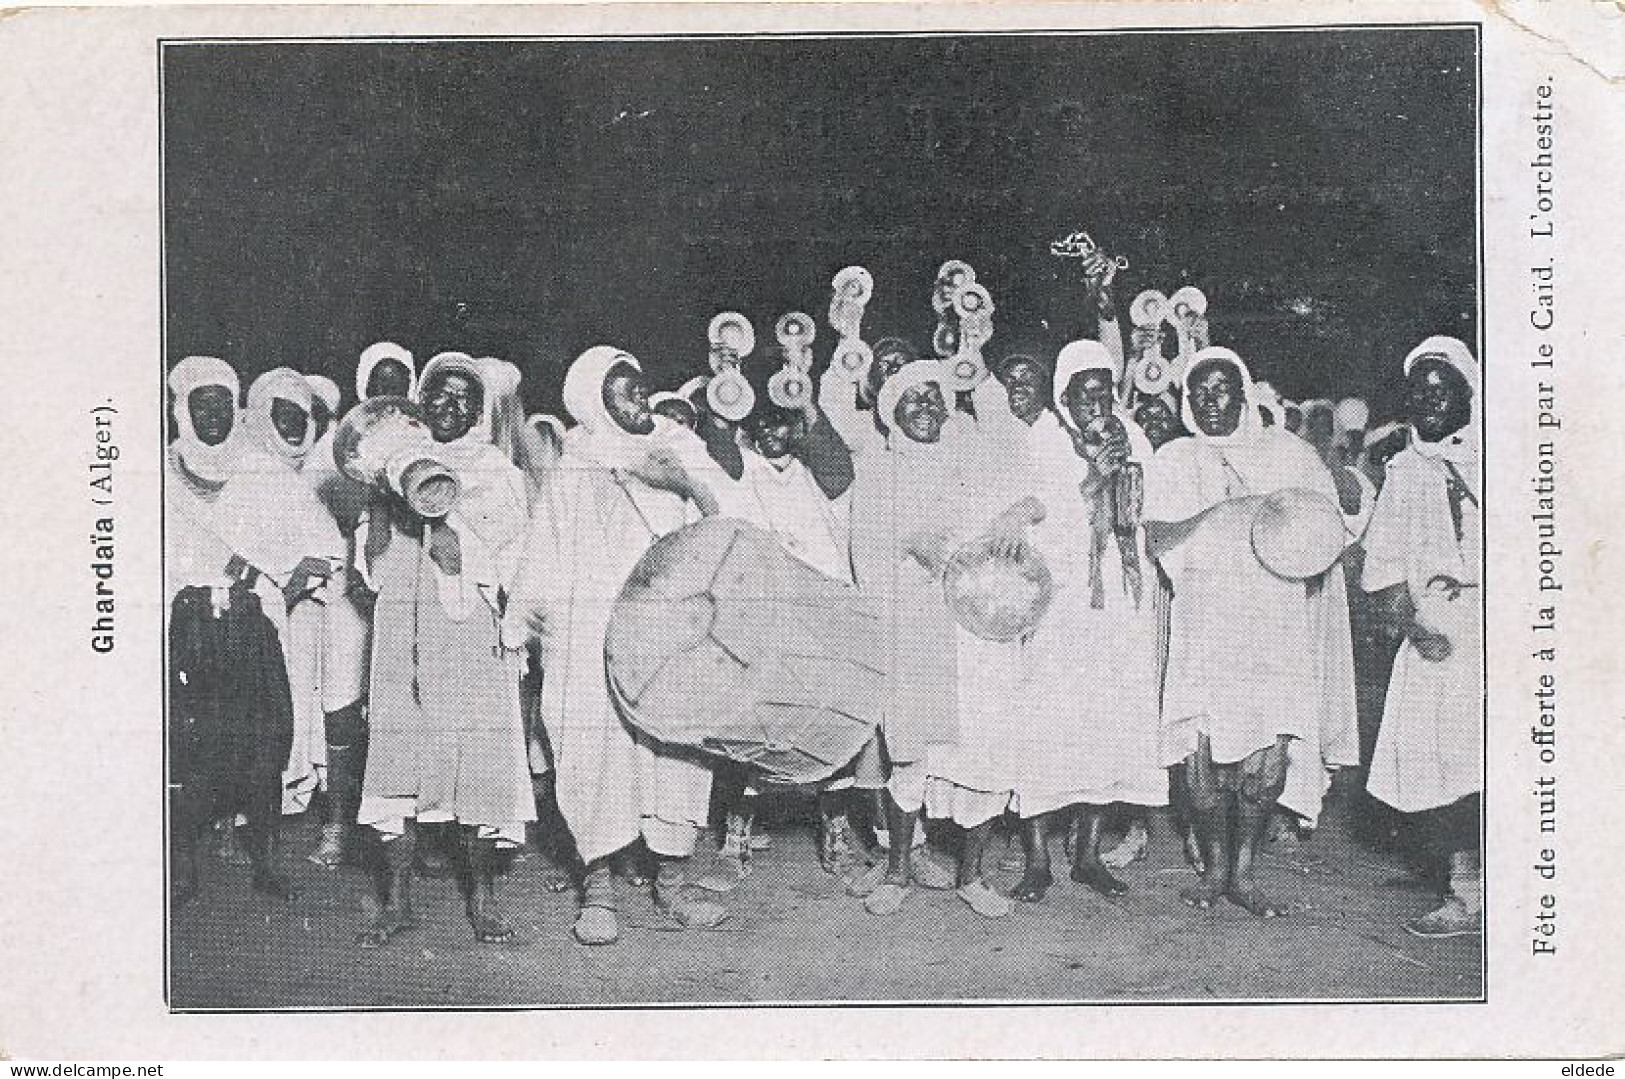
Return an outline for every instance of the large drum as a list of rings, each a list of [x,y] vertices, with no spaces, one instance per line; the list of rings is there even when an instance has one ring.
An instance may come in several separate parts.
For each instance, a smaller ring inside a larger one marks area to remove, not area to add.
[[[659,539],[637,564],[612,611],[606,647],[609,684],[627,722],[657,741],[704,751],[757,767],[772,781],[801,784],[825,780],[851,762],[872,738],[878,726],[887,676],[880,614],[857,590],[827,577],[788,554],[770,534],[735,520],[711,518]]]

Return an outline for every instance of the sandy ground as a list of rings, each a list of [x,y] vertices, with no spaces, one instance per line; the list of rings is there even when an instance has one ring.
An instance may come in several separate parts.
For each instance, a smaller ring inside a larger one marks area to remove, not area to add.
[[[1102,1001],[1473,998],[1481,993],[1481,939],[1426,941],[1407,936],[1402,923],[1436,902],[1396,855],[1354,838],[1350,795],[1330,799],[1321,829],[1303,844],[1271,844],[1261,883],[1294,903],[1292,917],[1264,923],[1233,907],[1198,913],[1180,903],[1177,891],[1193,878],[1164,819],[1155,820],[1150,855],[1123,872],[1133,891],[1108,901],[1063,878],[1038,905],[1019,904],[1006,920],[983,920],[950,892],[913,891],[902,913],[886,920],[869,915],[818,867],[808,803],[787,798],[763,816],[774,847],[754,856],[752,875],[731,898],[732,918],[712,931],[682,931],[664,920],[644,895],[622,884],[623,938],[613,946],[589,949],[568,939],[575,898],[545,891],[546,861],[533,856],[516,863],[500,885],[507,912],[521,933],[511,946],[476,945],[452,879],[423,879],[416,890],[421,926],[374,953],[354,946],[367,884],[360,869],[323,870],[301,858],[315,841],[314,824],[289,818],[285,863],[306,890],[301,901],[283,906],[250,892],[246,870],[207,860],[203,896],[173,917],[171,1006],[180,1009],[311,1007],[557,1006],[625,1003],[988,1000]],[[1020,874],[1012,867],[991,874],[996,886],[1008,890]],[[1005,847],[996,839],[988,865],[999,863]]]

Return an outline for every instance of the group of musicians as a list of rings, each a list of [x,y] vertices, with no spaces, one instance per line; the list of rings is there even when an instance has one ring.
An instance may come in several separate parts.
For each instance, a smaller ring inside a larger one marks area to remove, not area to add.
[[[1064,836],[1071,880],[1110,897],[1128,888],[1113,872],[1144,845],[1144,809],[1173,805],[1195,877],[1180,897],[1198,910],[1226,901],[1266,919],[1292,909],[1260,886],[1255,865],[1274,819],[1312,828],[1334,771],[1362,766],[1368,794],[1412,819],[1439,873],[1443,902],[1406,925],[1420,937],[1479,933],[1482,643],[1478,364],[1460,340],[1428,337],[1390,375],[1404,384],[1402,417],[1371,431],[1363,402],[1285,401],[1232,350],[1209,344],[1205,304],[1135,303],[1122,331],[1108,273],[1090,280],[1090,313],[1100,332],[1045,354],[981,355],[991,333],[992,300],[963,263],[948,264],[932,298],[941,323],[932,354],[896,337],[864,344],[858,324],[874,283],[843,270],[829,318],[842,339],[815,380],[807,316],[779,323],[779,345],[756,348],[749,322],[732,315],[712,323],[710,373],[653,393],[637,358],[611,345],[586,349],[563,377],[564,418],[524,414],[515,364],[446,351],[423,363],[388,341],[361,352],[351,403],[398,398],[429,432],[435,463],[457,481],[449,513],[420,513],[399,474],[364,476],[340,463],[353,447],[343,390],[329,378],[276,367],[244,387],[224,360],[190,355],[170,370],[174,431],[166,471],[172,901],[195,897],[202,836],[251,866],[256,890],[295,899],[278,850],[282,815],[313,811],[325,822],[311,862],[366,867],[372,885],[358,945],[378,948],[414,926],[412,881],[437,856],[454,865],[478,941],[511,940],[494,886],[512,852],[541,850],[558,867],[548,886],[577,892],[576,941],[604,945],[619,938],[619,891],[635,881],[678,926],[715,926],[768,838],[753,833],[754,806],[779,790],[764,777],[651,737],[629,721],[606,672],[605,643],[623,586],[655,541],[708,517],[732,518],[773,537],[787,554],[887,611],[879,664],[889,675],[875,737],[817,790],[820,862],[871,915],[895,915],[917,887],[949,891],[986,918],[1041,899],[1053,882],[1049,839]],[[1041,563],[1051,584],[1032,623],[1013,635],[977,633],[942,582],[951,563],[971,549],[1013,565]],[[1351,605],[1399,642],[1374,736],[1361,737]],[[998,822],[1015,822],[1025,871],[1009,892],[988,883],[982,859]],[[963,829],[956,866],[938,863],[919,825],[926,816]],[[706,674],[697,668],[686,706],[705,716]],[[1115,820],[1129,825],[1123,844],[1102,850]],[[694,856],[718,815],[722,842]],[[1322,522],[1315,536],[1293,532],[1298,519]]]

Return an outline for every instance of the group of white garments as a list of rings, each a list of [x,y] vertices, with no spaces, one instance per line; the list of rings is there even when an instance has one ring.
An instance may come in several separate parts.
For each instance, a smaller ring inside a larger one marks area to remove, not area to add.
[[[856,482],[831,499],[796,455],[770,461],[745,448],[738,479],[715,463],[696,434],[660,417],[651,435],[629,433],[605,407],[605,379],[636,358],[608,345],[587,349],[567,370],[562,397],[571,421],[555,466],[528,476],[498,444],[501,403],[517,401],[518,368],[453,352],[435,357],[414,382],[419,390],[438,370],[462,372],[482,386],[483,416],[466,435],[439,448],[462,481],[463,497],[445,522],[380,520],[378,496],[336,472],[329,431],[290,442],[272,421],[274,402],[338,412],[337,386],[281,367],[256,378],[231,438],[211,447],[194,431],[187,405],[194,390],[215,385],[240,398],[237,376],[223,361],[192,356],[171,372],[176,428],[167,486],[169,595],[191,584],[226,590],[234,557],[260,571],[255,587],[282,638],[295,700],[296,742],[286,775],[287,811],[302,808],[324,767],[323,714],[370,696],[373,737],[358,821],[390,834],[406,819],[455,819],[516,843],[534,816],[519,699],[522,650],[540,633],[544,674],[541,705],[563,815],[589,864],[642,838],[656,854],[687,856],[708,819],[711,771],[704,761],[657,746],[623,722],[607,688],[603,649],[612,606],[634,565],[655,540],[699,518],[697,505],[634,474],[652,449],[664,449],[710,490],[722,512],[775,534],[788,552],[833,578],[881,596],[894,617],[888,656],[895,676],[882,729],[898,804],[973,826],[1009,810],[1028,817],[1075,804],[1166,804],[1168,766],[1183,762],[1204,734],[1220,764],[1290,737],[1286,807],[1313,822],[1332,767],[1359,764],[1346,599],[1340,568],[1310,584],[1282,579],[1219,543],[1188,542],[1158,565],[1139,526],[1122,536],[1101,522],[1108,507],[1079,487],[1091,472],[1062,396],[1077,375],[1099,370],[1122,386],[1121,352],[1088,340],[1063,349],[1054,372],[1055,405],[1027,424],[1013,415],[1001,385],[988,378],[970,394],[972,412],[956,408],[939,363],[909,362],[887,380],[869,409],[856,384],[832,371],[822,378],[819,405],[851,452]],[[1154,451],[1125,411],[1130,461],[1144,472],[1144,520],[1182,522],[1227,499],[1304,487],[1339,501],[1331,475],[1309,446],[1280,428],[1263,427],[1245,364],[1228,349],[1207,349],[1242,372],[1247,406],[1231,436],[1203,435],[1185,403],[1187,436]],[[1475,647],[1441,666],[1407,649],[1396,666],[1371,789],[1401,809],[1424,808],[1478,783]],[[1440,515],[1446,474],[1475,476],[1473,435],[1439,446],[1413,445],[1393,460],[1381,499],[1350,524],[1350,543],[1368,519],[1365,587],[1405,583],[1425,598],[1437,576],[1476,581],[1478,527]],[[1042,508],[1025,532],[1058,584],[1048,612],[1032,634],[1010,643],[984,641],[952,622],[936,567],[920,561],[910,543],[928,531],[951,553],[1024,500]],[[914,443],[895,418],[905,393],[935,383],[951,416],[936,443]],[[291,610],[281,589],[312,556],[331,568]],[[1464,631],[1477,606],[1442,597],[1420,605],[1438,623]],[[462,566],[451,573],[426,556],[437,528],[457,533]],[[413,368],[406,349],[375,345],[357,372],[357,398],[367,397],[371,368],[386,359]],[[1445,716],[1461,751],[1420,746]],[[1476,368],[1463,347],[1444,350],[1477,388]],[[354,599],[353,575],[378,595],[372,613]]]

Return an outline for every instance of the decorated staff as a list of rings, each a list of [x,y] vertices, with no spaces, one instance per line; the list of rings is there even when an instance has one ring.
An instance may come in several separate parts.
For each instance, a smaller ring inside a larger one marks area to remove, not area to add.
[[[755,404],[755,392],[741,370],[743,359],[755,350],[755,331],[746,316],[736,312],[722,312],[713,318],[708,329],[710,348],[709,360],[713,375],[706,387],[707,401],[713,412],[727,420],[737,423],[749,414]]]

